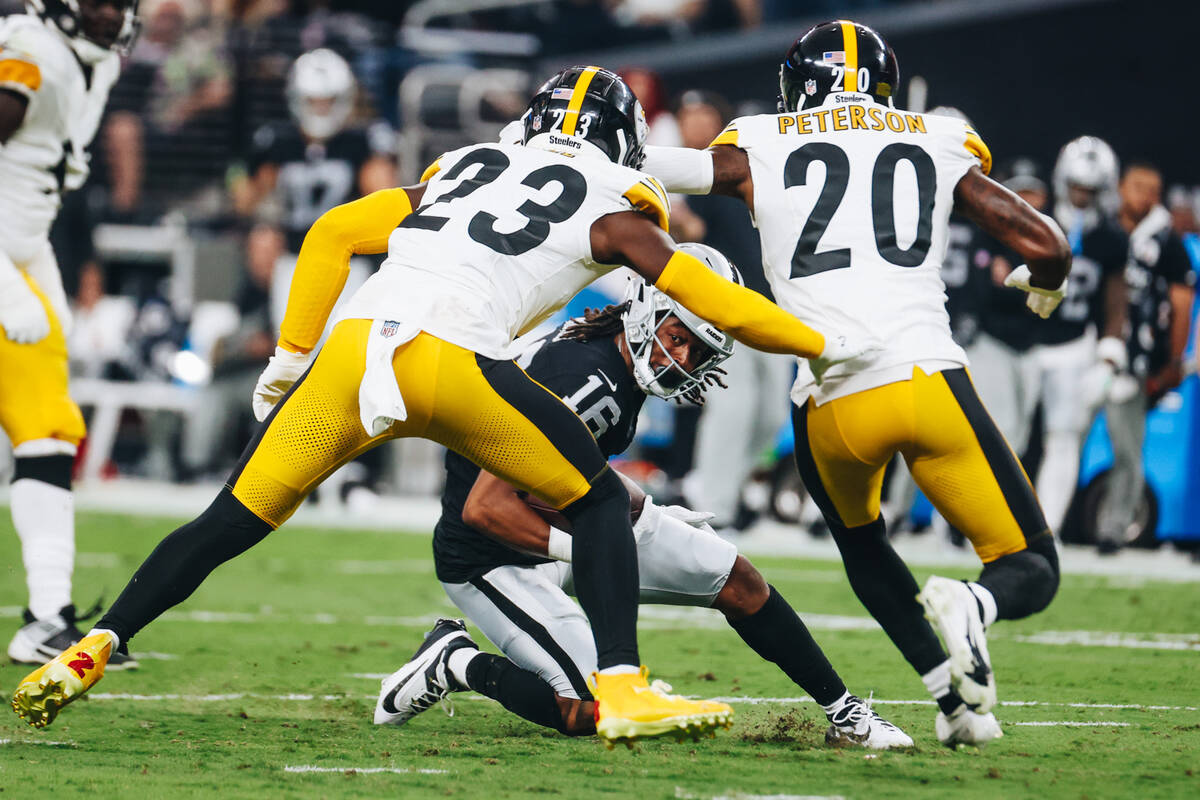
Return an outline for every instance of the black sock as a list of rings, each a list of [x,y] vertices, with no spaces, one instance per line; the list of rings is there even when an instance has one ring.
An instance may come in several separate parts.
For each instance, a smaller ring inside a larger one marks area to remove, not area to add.
[[[1020,619],[1044,609],[1056,594],[1059,582],[1059,567],[1057,553],[1052,535],[1046,533],[1030,542],[1026,550],[1001,557],[985,565],[977,582],[988,590],[995,599],[998,619]]]
[[[597,653],[597,664],[600,669],[623,664],[639,665],[636,626],[639,592],[637,553],[631,525],[629,494],[614,471],[605,469],[585,496],[563,510],[571,523],[573,532],[572,565],[576,596],[592,627]]]
[[[936,700],[939,710],[948,715],[964,704],[963,700],[954,689],[950,689],[949,692]]]
[[[504,657],[481,652],[468,663],[466,671],[467,683],[472,690],[498,701],[504,708],[533,723],[568,733],[552,687],[536,674],[520,668]]]
[[[888,542],[883,519],[878,517],[873,523],[849,529],[831,521],[831,533],[841,553],[847,575],[856,595],[911,665],[923,675],[946,660],[947,656],[936,633],[924,617],[923,609],[916,599],[919,588],[910,571]]]
[[[139,568],[116,601],[95,626],[111,630],[125,643],[150,622],[188,597],[216,567],[247,550],[267,536],[272,529],[237,500],[228,489],[223,489],[216,499],[198,518],[174,531],[161,542]]]
[[[802,621],[783,597],[771,585],[769,599],[757,612],[740,620],[730,621],[730,625],[753,650],[764,659],[774,663],[820,705],[828,705],[839,699],[846,691],[846,687]]]

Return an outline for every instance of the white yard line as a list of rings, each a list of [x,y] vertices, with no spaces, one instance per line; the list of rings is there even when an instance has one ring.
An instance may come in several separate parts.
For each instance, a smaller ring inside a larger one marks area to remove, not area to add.
[[[431,769],[424,768],[418,769],[404,768],[370,767],[356,767],[352,766],[340,767],[324,767],[313,765],[293,765],[283,767],[286,773],[334,773],[377,774],[381,773],[398,774],[408,774],[437,775],[448,774],[449,770]]]
[[[0,740],[0,746],[11,745],[22,745],[59,746],[73,747],[77,744],[73,741],[30,740],[22,739],[12,739],[4,738]]]
[[[768,795],[760,794],[745,793],[738,791],[729,792],[718,795],[696,794],[677,786],[675,786],[675,800],[845,800],[844,796],[838,795],[827,796],[817,795],[773,794]]]
[[[1002,724],[1013,726],[1048,727],[1129,727],[1132,723],[1124,722],[1100,721],[1028,721],[1026,722],[1005,722]]]
[[[1200,651],[1200,634],[1130,633],[1087,631],[1044,631],[1037,633],[1012,637],[1016,641],[1026,643],[1061,646],[1072,645],[1129,649],[1147,649],[1185,651]]]

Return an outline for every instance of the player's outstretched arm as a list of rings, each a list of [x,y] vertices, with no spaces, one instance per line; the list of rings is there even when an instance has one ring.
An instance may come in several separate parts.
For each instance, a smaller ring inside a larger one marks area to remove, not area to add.
[[[317,343],[349,273],[349,262],[352,255],[385,253],[390,234],[420,201],[425,190],[422,186],[390,189],[375,192],[357,200],[334,207],[318,218],[304,239],[298,259],[281,328],[279,346],[293,353],[308,353]]]
[[[1040,213],[1017,195],[997,182],[987,177],[978,166],[973,166],[955,187],[955,207],[989,234],[1022,256],[1031,274],[1030,286],[1047,290],[1058,289],[1066,277],[1071,265],[1071,251],[1065,236],[1057,224],[1049,217]]]
[[[719,194],[741,199],[753,210],[753,190],[748,156],[745,151],[731,145],[718,145],[703,151],[680,147],[646,146],[646,158],[641,170],[658,179],[669,192],[687,194]]]
[[[591,231],[593,258],[597,263],[624,263],[698,316],[708,320],[743,343],[762,351],[793,354],[807,358],[818,358],[826,348],[825,337],[756,292],[737,285],[716,274],[694,257],[678,251],[669,236],[641,213],[631,211],[607,215],[593,224]]]

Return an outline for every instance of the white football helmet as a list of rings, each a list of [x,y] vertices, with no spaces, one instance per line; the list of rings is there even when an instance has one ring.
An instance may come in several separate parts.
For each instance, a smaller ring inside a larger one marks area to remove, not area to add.
[[[286,93],[289,109],[305,135],[316,140],[328,140],[338,133],[345,125],[354,107],[357,83],[348,63],[338,53],[326,48],[320,48],[301,55],[293,64],[288,75]]]
[[[1116,154],[1104,140],[1091,136],[1083,136],[1069,142],[1061,149],[1053,171],[1053,184],[1055,196],[1055,217],[1069,232],[1081,222],[1086,230],[1096,226],[1101,216],[1113,213],[1118,205],[1117,187],[1119,179],[1119,164]],[[1072,204],[1069,198],[1069,189],[1074,186],[1094,193],[1094,200],[1088,207],[1080,208]]]
[[[624,300],[630,304],[623,318],[626,340],[632,357],[634,378],[640,389],[647,394],[667,399],[681,396],[704,383],[705,375],[732,355],[734,338],[692,313],[639,276],[630,280]],[[711,353],[690,372],[672,358],[669,351],[658,338],[658,329],[668,316],[675,316],[711,349]],[[722,254],[713,248],[697,243],[685,243],[678,246],[679,250],[697,258],[718,274],[740,285],[743,281],[735,266]],[[650,362],[655,341],[667,356],[669,363],[656,371]]]
[[[137,16],[139,0],[115,0],[122,12],[122,19],[119,28],[109,31],[101,31],[93,28],[89,16],[80,6],[87,3],[91,9],[96,0],[25,0],[27,12],[38,17],[49,27],[61,33],[80,60],[87,64],[97,64],[115,52],[121,55],[129,54],[141,30],[141,23]]]

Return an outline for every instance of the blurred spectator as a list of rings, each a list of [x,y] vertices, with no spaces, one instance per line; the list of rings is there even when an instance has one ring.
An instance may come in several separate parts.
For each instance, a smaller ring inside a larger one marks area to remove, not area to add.
[[[161,0],[143,5],[144,30],[113,93],[112,111],[104,126],[104,153],[111,174],[110,199],[112,209],[118,216],[135,216],[141,211],[161,211],[160,201],[168,196],[175,202],[223,175],[232,140],[231,75],[223,44],[224,26],[197,3],[185,3],[180,0]]]
[[[664,146],[680,146],[681,142],[678,122],[667,106],[667,97],[665,87],[660,76],[651,70],[635,67],[629,67],[620,71],[620,75],[641,103],[645,112],[649,130],[646,144]]]
[[[738,345],[733,356],[724,363],[727,388],[707,392],[696,435],[694,469],[683,484],[691,506],[715,513],[714,527],[744,530],[754,517],[741,503],[742,488],[766,451],[770,449],[788,414],[788,389],[793,373],[791,358]],[[682,205],[689,209],[696,222],[690,227],[695,239],[722,252],[738,267],[747,286],[771,298],[771,291],[763,272],[759,237],[743,202],[719,195],[689,196]],[[707,147],[730,121],[729,105],[720,95],[690,90],[681,97],[678,119],[683,146],[699,149]]]
[[[68,338],[68,350],[72,375],[89,378],[130,379],[128,338],[136,310],[131,298],[106,295],[103,272],[95,262],[87,262],[80,272],[73,310],[74,323]]]
[[[1128,540],[1127,534],[1143,494],[1144,478],[1142,458],[1146,414],[1166,392],[1178,386],[1183,378],[1183,353],[1187,343],[1194,292],[1195,276],[1179,235],[1173,231],[1171,214],[1161,203],[1163,178],[1157,168],[1143,161],[1127,165],[1119,185],[1120,205],[1117,220],[1130,237],[1130,260],[1125,275],[1129,288],[1129,313],[1125,339],[1128,350],[1128,371],[1116,376],[1107,398],[1106,411],[1108,431],[1113,451],[1113,465],[1108,477],[1107,490],[1099,510],[1097,537],[1099,553],[1115,553]]]
[[[1200,232],[1200,223],[1197,216],[1197,209],[1200,204],[1200,190],[1191,190],[1182,186],[1175,186],[1168,193],[1167,206],[1171,216],[1173,230],[1180,236],[1194,235]]]
[[[211,352],[212,382],[202,389],[206,397],[184,427],[181,457],[185,473],[191,475],[215,473],[236,456],[254,424],[249,398],[264,364],[274,351],[277,329],[271,317],[270,296],[275,265],[285,254],[284,234],[274,226],[259,223],[246,237],[244,258],[245,268],[235,298],[239,323],[234,331],[217,339]]]
[[[750,28],[758,25],[762,16],[761,0],[620,0],[614,6],[614,14],[619,23],[631,26],[665,26],[676,38],[692,34],[739,28]]]

